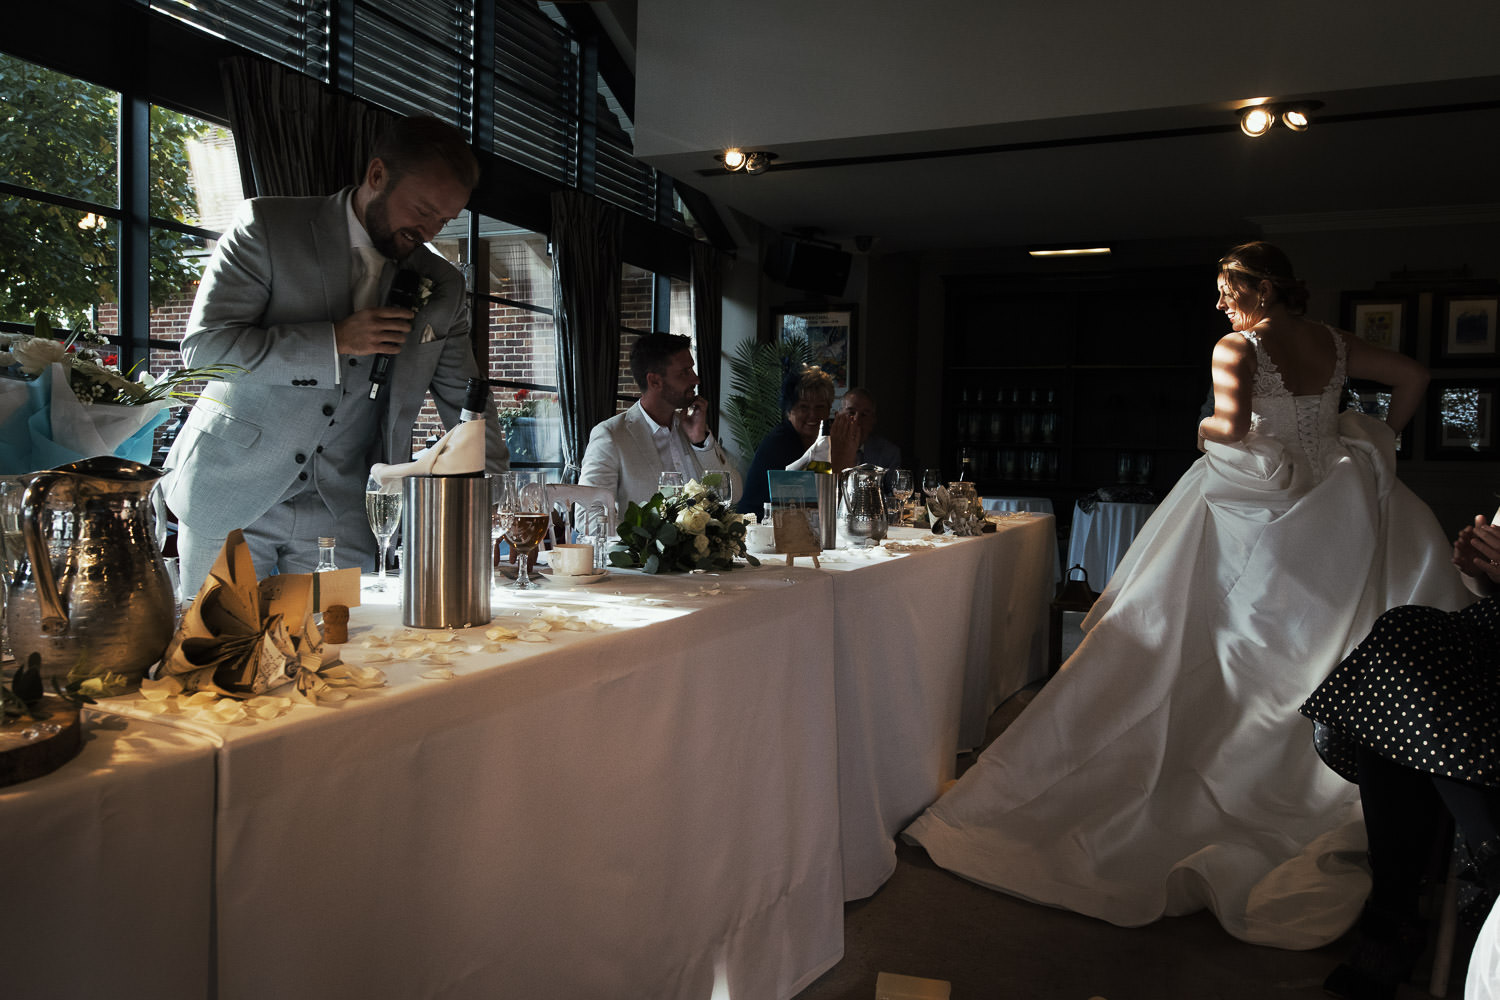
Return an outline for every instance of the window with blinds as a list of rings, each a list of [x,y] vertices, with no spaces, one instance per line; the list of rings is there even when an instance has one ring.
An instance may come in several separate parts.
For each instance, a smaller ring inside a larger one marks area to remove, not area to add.
[[[495,77],[493,147],[497,153],[550,178],[575,187],[578,181],[578,46],[565,27],[552,21],[531,0],[498,0],[495,11],[494,62]]]
[[[590,159],[593,193],[630,211],[655,219],[657,178],[654,170],[633,157],[633,125],[601,78],[582,79],[580,44],[553,4],[534,0],[138,0],[143,5],[323,81],[345,80],[356,96],[402,114],[431,113],[468,130],[480,107],[475,145],[561,184],[577,188],[582,182],[581,159]],[[597,128],[587,149],[580,121],[590,116]],[[476,25],[493,25],[492,37],[476,38]]]
[[[326,82],[329,78],[329,20],[327,0],[226,0],[205,3],[192,0],[141,0],[151,9],[220,37],[238,46]]]
[[[353,89],[357,96],[404,114],[431,114],[466,129],[471,115],[474,86],[473,54],[474,6],[471,0],[359,0],[354,7]]]

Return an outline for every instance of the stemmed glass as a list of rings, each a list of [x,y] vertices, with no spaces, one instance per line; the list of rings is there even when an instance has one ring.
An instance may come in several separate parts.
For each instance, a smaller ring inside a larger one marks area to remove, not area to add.
[[[536,588],[540,585],[529,577],[527,566],[531,556],[547,533],[550,521],[544,498],[545,492],[537,474],[508,472],[501,474],[501,494],[498,510],[500,525],[505,537],[517,553],[517,577],[512,589],[523,590]]]
[[[20,522],[20,501],[25,488],[25,483],[10,481],[0,481],[0,662],[8,662],[14,657],[9,646],[8,627],[8,592],[11,580],[22,557],[23,541]]]
[[[713,491],[726,506],[732,505],[734,498],[734,482],[730,471],[725,469],[706,469],[703,478],[703,485]]]
[[[911,470],[905,469],[896,469],[891,472],[892,493],[900,505],[900,522],[905,523],[907,502],[914,492],[914,482]]]
[[[379,553],[377,578],[370,588],[373,592],[385,592],[390,541],[400,523],[402,505],[401,480],[383,481],[372,475],[367,480],[365,495],[367,515],[371,529],[379,543]]]
[[[665,471],[659,474],[658,490],[664,498],[669,499],[677,494],[685,484],[685,478],[682,473],[673,471]]]

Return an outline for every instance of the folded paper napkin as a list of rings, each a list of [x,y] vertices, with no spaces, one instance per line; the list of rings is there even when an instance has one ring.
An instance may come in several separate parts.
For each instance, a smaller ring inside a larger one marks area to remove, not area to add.
[[[449,476],[482,473],[485,467],[485,422],[480,419],[461,422],[448,430],[436,444],[418,453],[411,462],[396,464],[376,463],[371,469],[371,475],[377,478],[383,486],[388,486],[405,477],[438,475]]]
[[[231,531],[211,571],[183,618],[164,656],[157,679],[175,678],[184,692],[206,691],[237,698],[250,698],[295,680],[299,693],[313,701],[329,686],[327,675],[339,662],[325,662],[324,644],[314,616],[324,603],[358,604],[358,569],[319,574],[280,574],[260,582],[241,530]]]

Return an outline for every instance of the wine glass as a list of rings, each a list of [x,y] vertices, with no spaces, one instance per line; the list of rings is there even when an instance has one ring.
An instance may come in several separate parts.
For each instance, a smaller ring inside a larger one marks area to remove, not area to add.
[[[536,473],[508,472],[501,474],[501,497],[499,505],[500,525],[505,537],[517,554],[517,577],[512,589],[523,590],[536,588],[540,585],[528,574],[528,564],[547,531],[551,520],[546,508],[543,485]]]
[[[669,499],[676,495],[685,484],[685,478],[682,473],[673,471],[665,471],[660,474],[658,482],[658,490],[664,498]]]
[[[898,468],[891,472],[891,483],[892,493],[900,505],[900,522],[904,523],[907,502],[914,492],[913,474],[911,470]]]
[[[23,555],[23,539],[20,520],[20,502],[25,489],[25,483],[0,479],[0,662],[8,662],[14,658],[9,646],[7,606],[9,586]]]
[[[929,468],[923,470],[921,486],[923,493],[930,499],[937,489],[943,485],[943,479],[939,469]]]
[[[377,578],[370,589],[375,592],[385,592],[386,583],[389,543],[400,522],[402,506],[401,480],[383,481],[372,474],[367,480],[365,491],[366,511],[370,526],[379,543],[379,553]]]
[[[733,478],[730,471],[726,469],[708,469],[704,472],[702,484],[712,490],[726,506],[732,505],[734,498],[734,487]]]

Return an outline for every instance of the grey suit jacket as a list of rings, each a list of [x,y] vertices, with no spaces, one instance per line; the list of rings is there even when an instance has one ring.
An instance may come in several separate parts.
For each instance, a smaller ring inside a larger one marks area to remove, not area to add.
[[[330,418],[340,399],[332,323],[351,313],[351,257],[346,208],[352,187],[327,198],[256,198],[243,205],[232,228],[221,239],[201,281],[182,346],[185,365],[232,364],[248,369],[242,376],[210,383],[192,409],[165,462],[164,499],[180,520],[201,532],[219,534],[253,523],[286,493],[329,434]],[[334,512],[363,509],[364,478],[373,461],[408,462],[413,425],[429,388],[445,426],[456,424],[468,378],[478,375],[469,340],[469,315],[461,273],[440,257],[421,246],[403,264],[432,281],[432,294],[416,312],[411,335],[391,366],[377,438],[363,456],[340,456],[337,475],[319,475],[320,490]],[[508,468],[508,454],[491,402],[487,425],[487,468],[494,473]],[[357,367],[344,364],[342,377],[366,389],[371,359],[362,356]],[[379,299],[384,301],[397,269],[386,266]],[[433,339],[419,343],[430,326]]]
[[[656,493],[661,472],[666,471],[652,437],[651,426],[638,401],[624,412],[601,422],[592,429],[580,468],[579,484],[609,489],[614,492],[619,510],[623,512],[629,502],[643,503]],[[679,426],[675,431],[693,469],[686,470],[692,478],[700,479],[707,468],[728,469],[735,482],[736,496],[740,488],[739,478],[717,438],[710,435],[707,447],[701,452],[694,448]]]

